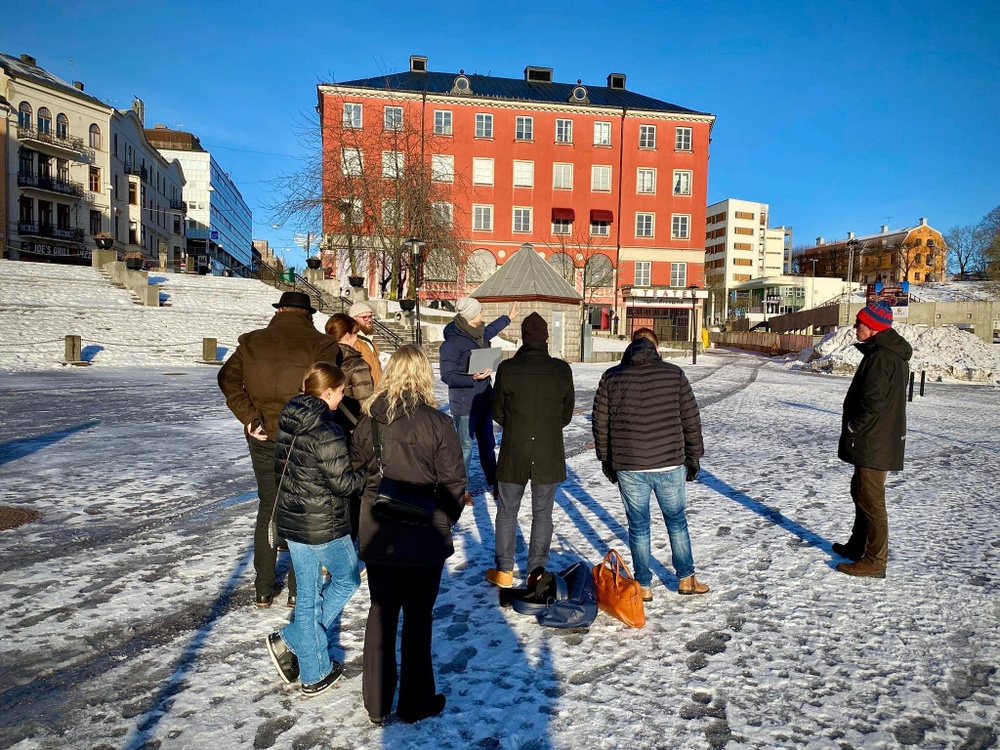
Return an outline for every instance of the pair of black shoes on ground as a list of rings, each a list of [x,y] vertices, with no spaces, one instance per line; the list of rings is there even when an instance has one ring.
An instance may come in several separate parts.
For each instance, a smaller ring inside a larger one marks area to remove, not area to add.
[[[299,679],[299,669],[298,660],[294,653],[286,646],[279,633],[275,631],[266,638],[266,645],[272,661],[280,677],[285,684],[291,684]],[[333,686],[343,675],[343,668],[341,664],[333,661],[330,673],[318,682],[301,686],[302,693],[308,697],[314,697],[325,692]]]
[[[435,694],[427,705],[412,713],[396,710],[396,717],[401,721],[408,723],[415,723],[425,719],[439,715],[443,710],[446,704],[446,697],[442,694]],[[386,723],[388,717],[375,717],[373,716],[369,718],[374,725],[382,725]]]

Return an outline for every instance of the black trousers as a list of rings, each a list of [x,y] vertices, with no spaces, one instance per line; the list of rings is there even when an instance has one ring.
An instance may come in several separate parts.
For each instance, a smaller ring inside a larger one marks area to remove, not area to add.
[[[398,712],[411,715],[420,714],[430,705],[436,693],[432,659],[432,612],[438,594],[443,568],[442,562],[428,567],[407,568],[368,564],[367,571],[371,602],[366,628],[363,658],[363,701],[370,718],[384,718],[390,714],[397,683],[396,641],[401,611],[403,618],[400,649]]]
[[[254,549],[255,587],[256,595],[267,595],[273,591],[276,580],[276,550],[268,541],[268,529],[276,501],[277,487],[277,477],[275,473],[275,442],[270,440],[262,441],[249,437],[249,451],[258,488],[259,501],[254,532]],[[296,591],[294,570],[290,567],[287,579],[288,594],[294,596]]]

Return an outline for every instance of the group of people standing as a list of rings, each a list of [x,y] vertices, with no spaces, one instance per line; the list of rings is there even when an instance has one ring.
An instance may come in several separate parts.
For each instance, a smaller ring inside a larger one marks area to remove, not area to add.
[[[305,696],[321,695],[343,675],[335,658],[335,621],[361,582],[359,559],[365,563],[371,601],[364,641],[362,693],[370,720],[382,724],[391,713],[398,684],[397,717],[409,723],[442,713],[446,698],[436,690],[432,661],[432,614],[446,559],[453,554],[452,529],[472,497],[467,486],[475,441],[484,478],[496,504],[495,566],[486,571],[487,582],[505,588],[513,587],[518,511],[530,482],[532,509],[526,585],[546,571],[553,532],[552,515],[557,486],[567,475],[562,431],[572,420],[576,401],[571,367],[548,353],[548,323],[535,311],[522,319],[520,349],[495,370],[470,371],[470,356],[509,326],[518,306],[486,325],[479,300],[461,297],[440,349],[440,377],[448,386],[451,417],[437,408],[431,364],[422,348],[400,346],[383,369],[372,337],[374,311],[364,302],[330,318],[324,335],[312,325],[313,306],[305,293],[284,292],[269,327],[245,334],[218,376],[227,404],[244,426],[260,498],[254,535],[256,605],[269,608],[275,595],[276,548],[286,544],[293,561],[287,584],[293,621],[265,639],[271,659],[283,682],[300,681]],[[679,595],[703,595],[710,589],[696,577],[686,517],[685,483],[697,479],[704,450],[698,405],[683,369],[662,359],[654,330],[636,329],[620,363],[603,373],[592,408],[595,449],[606,478],[617,484],[625,508],[634,573],[646,601],[651,600],[650,499],[654,495],[666,522]],[[852,575],[884,577],[887,543],[884,494],[885,472],[901,468],[905,421],[899,397],[899,378],[907,373],[908,345],[891,330],[891,308],[868,305],[859,315],[856,327],[864,359],[846,400],[840,456],[856,466],[851,488],[857,514],[850,541],[833,549],[854,561],[837,568]],[[404,525],[374,511],[382,477],[437,488],[436,506],[428,523]],[[499,458],[495,454],[493,422],[503,427]],[[903,436],[886,450],[887,432]],[[402,615],[400,665],[395,659]]]

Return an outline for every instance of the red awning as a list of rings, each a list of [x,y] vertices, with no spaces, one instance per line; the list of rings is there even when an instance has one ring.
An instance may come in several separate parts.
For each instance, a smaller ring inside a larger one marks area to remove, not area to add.
[[[575,220],[575,211],[570,208],[552,208],[552,221],[569,221],[571,222]]]
[[[613,211],[600,209],[591,209],[590,214],[590,222],[601,222],[612,223],[614,219],[613,216]]]

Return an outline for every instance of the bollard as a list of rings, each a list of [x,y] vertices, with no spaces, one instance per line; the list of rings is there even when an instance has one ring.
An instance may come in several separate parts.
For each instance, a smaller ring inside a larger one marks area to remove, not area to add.
[[[80,335],[67,335],[65,338],[65,360],[68,362],[77,362],[81,361],[82,353],[82,340]]]
[[[910,373],[908,392],[908,401],[912,403],[913,397],[914,385],[915,377],[915,373]]]
[[[206,362],[216,362],[218,358],[217,345],[217,339],[213,338],[203,338],[203,352],[202,359]]]
[[[923,369],[921,372],[921,376],[919,394],[922,397],[924,397],[925,379],[926,373]]]

